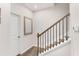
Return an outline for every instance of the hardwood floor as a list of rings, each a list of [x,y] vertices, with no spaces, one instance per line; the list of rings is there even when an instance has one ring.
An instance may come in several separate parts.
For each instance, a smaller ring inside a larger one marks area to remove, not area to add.
[[[17,56],[37,56],[37,47],[36,46],[32,46],[32,47],[22,54],[18,54]],[[41,49],[41,52],[44,52],[46,50],[44,49],[45,48],[39,48],[39,53],[40,51],[40,49]],[[53,46],[57,44],[56,43],[55,41],[54,44],[51,44],[51,48],[52,47],[55,47]],[[50,47],[50,46],[48,46],[46,47],[47,51]],[[61,39],[61,42],[63,42],[63,39]],[[58,45],[60,43],[58,42],[57,42]]]

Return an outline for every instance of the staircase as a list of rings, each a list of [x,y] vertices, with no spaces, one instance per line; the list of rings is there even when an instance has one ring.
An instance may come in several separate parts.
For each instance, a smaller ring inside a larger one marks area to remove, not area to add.
[[[37,33],[37,46],[34,46],[32,47],[24,53],[19,56],[39,56],[39,54],[44,53],[52,48],[53,48],[58,45],[62,43],[60,42],[65,43],[63,42],[68,40],[68,23],[69,17],[69,13],[63,17],[51,26],[41,33],[39,33],[41,34]]]

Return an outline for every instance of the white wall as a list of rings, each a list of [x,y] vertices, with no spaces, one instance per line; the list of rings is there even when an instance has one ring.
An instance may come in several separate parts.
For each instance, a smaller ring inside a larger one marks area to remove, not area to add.
[[[25,49],[25,51],[30,48],[33,44],[33,42],[36,36],[33,34],[25,36],[24,35],[24,22],[23,24],[24,20],[23,22],[23,16],[26,16],[30,18],[33,18],[33,13],[31,11],[24,7],[20,5],[15,4],[11,4],[7,3],[8,4],[0,4],[1,12],[1,18],[0,31],[0,56],[3,55],[1,56],[8,55],[13,55],[13,52],[16,52],[14,51],[12,51],[10,43],[11,41],[11,39],[9,39],[9,27],[10,23],[9,25],[10,15],[11,15],[10,12],[12,12],[16,14],[21,16],[21,31],[20,36],[21,34],[20,45],[21,45],[20,47],[21,49],[20,50],[22,53]]]
[[[1,18],[0,31],[0,56],[3,56],[10,55],[10,47],[9,44],[10,46],[9,33],[9,28],[8,24],[9,26],[10,13],[10,4],[6,3],[2,3],[1,5],[0,3],[1,13]]]
[[[72,3],[71,5],[70,3],[70,12],[71,16],[70,14],[71,18],[70,16],[71,22],[71,35],[72,43],[71,41],[72,45],[71,43],[72,51],[72,55],[78,55],[79,57],[79,31],[78,33],[73,31],[73,26],[78,26],[79,28],[79,4],[77,2],[76,4]]]
[[[36,35],[34,33],[29,35],[25,35],[24,37],[24,18],[23,17],[25,16],[31,18],[33,18],[33,14],[32,11],[29,10],[25,7],[19,4],[11,4],[11,12],[12,12],[16,14],[21,16],[21,32],[20,37],[21,35],[20,44],[20,49],[21,49],[20,53],[23,53],[24,52],[32,46],[33,46]]]
[[[64,16],[68,13],[69,13],[69,5],[67,4],[59,4],[55,6],[54,6],[51,8],[39,11],[34,14],[34,19],[37,23],[36,27],[36,31],[40,32],[39,33],[43,31],[49,27],[51,25]]]

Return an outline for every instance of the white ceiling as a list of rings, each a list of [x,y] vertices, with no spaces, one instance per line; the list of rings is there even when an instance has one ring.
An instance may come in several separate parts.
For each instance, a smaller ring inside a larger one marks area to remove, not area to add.
[[[32,11],[37,11],[48,8],[54,6],[54,3],[24,3],[23,5],[30,9]]]

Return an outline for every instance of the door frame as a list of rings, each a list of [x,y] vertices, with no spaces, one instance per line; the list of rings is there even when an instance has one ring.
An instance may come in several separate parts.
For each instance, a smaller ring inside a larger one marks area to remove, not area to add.
[[[21,28],[20,23],[21,25],[21,16],[15,13],[15,12],[11,12],[9,13],[17,16],[20,17],[20,20],[18,20],[20,24],[19,25],[20,27],[18,27],[20,29],[18,39],[19,43],[17,44],[19,49],[18,48],[18,52],[19,52],[16,56],[20,55],[21,51],[20,52],[21,49],[20,44],[21,34],[20,36],[21,32]]]

